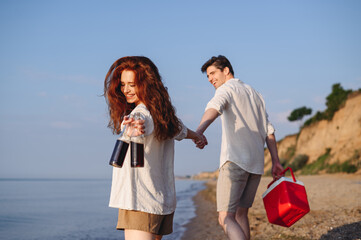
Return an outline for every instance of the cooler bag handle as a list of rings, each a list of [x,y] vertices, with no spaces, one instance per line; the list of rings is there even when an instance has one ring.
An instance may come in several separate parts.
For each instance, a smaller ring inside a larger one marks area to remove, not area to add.
[[[292,168],[288,167],[285,169],[285,170],[280,173],[280,175],[284,175],[284,173],[288,170],[290,170],[292,177],[294,182],[296,182],[296,180],[294,176],[294,174]],[[267,187],[268,188],[276,181],[279,179],[276,179],[272,181]]]

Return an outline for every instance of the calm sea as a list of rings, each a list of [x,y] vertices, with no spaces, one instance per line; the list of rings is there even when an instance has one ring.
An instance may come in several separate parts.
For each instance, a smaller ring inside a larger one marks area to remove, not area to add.
[[[108,207],[111,180],[88,180],[40,179],[0,179],[0,239],[4,239],[9,240],[13,239],[42,240],[48,239],[60,240],[87,239],[91,240],[114,239],[124,239],[122,231],[115,230],[117,218],[117,210],[113,208]],[[194,215],[195,209],[193,205],[192,197],[203,188],[203,183],[199,181],[183,180],[176,180],[177,202],[177,208],[174,219],[174,232],[170,235],[164,237],[163,239],[170,239],[175,240],[180,239],[185,229],[182,226],[188,222]]]

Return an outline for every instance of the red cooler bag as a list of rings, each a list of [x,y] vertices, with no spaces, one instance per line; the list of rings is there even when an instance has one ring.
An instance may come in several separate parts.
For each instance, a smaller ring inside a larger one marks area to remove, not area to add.
[[[305,188],[303,183],[295,179],[292,169],[288,167],[283,171],[281,175],[282,175],[288,170],[290,170],[293,179],[282,177],[276,181],[272,181],[268,186],[267,190],[263,193],[262,197],[269,222],[275,224],[286,227],[290,227],[301,218],[310,211]]]

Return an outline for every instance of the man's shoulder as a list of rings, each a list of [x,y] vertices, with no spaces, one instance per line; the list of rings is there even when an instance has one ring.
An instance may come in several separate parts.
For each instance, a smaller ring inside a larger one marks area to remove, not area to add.
[[[254,91],[258,92],[257,91],[256,89],[255,89],[250,85],[246,83],[239,79],[235,78],[231,79],[226,83],[228,83],[229,81],[230,86],[235,86],[233,87],[248,89]]]
[[[226,89],[233,89],[242,88],[246,88],[249,86],[239,79],[235,78],[233,78],[231,79],[226,82],[226,83],[221,86],[222,87],[224,87]]]
[[[224,85],[235,86],[233,85],[238,86],[245,85],[245,83],[239,79],[237,78],[231,78],[233,79],[229,79]]]
[[[256,97],[256,96],[262,99],[263,101],[263,98],[261,94],[258,91],[248,84],[245,83],[239,79],[235,78],[234,78],[227,81],[226,84],[224,84],[220,87],[224,86],[224,90],[222,91],[231,92],[232,92],[238,96],[241,94],[242,95],[246,94],[247,95],[252,95]]]

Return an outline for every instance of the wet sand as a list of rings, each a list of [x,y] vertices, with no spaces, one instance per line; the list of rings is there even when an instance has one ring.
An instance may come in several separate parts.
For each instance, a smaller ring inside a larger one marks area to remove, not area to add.
[[[297,180],[302,181],[305,186],[311,211],[289,228],[271,224],[268,221],[264,207],[262,197],[262,193],[266,190],[267,186],[271,181],[271,177],[263,177],[260,184],[253,207],[249,210],[249,215],[251,231],[251,239],[284,239],[295,240],[318,239],[326,240],[331,239],[348,239],[352,240],[361,239],[361,175],[333,174],[335,175],[296,176]],[[193,199],[196,206],[196,216],[185,227],[187,229],[181,240],[222,240],[227,238],[222,229],[218,224],[215,200],[215,196],[216,180],[209,180],[206,184],[207,188],[198,193]]]

